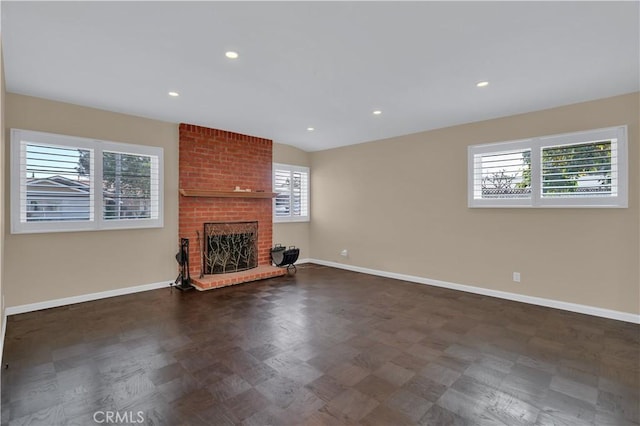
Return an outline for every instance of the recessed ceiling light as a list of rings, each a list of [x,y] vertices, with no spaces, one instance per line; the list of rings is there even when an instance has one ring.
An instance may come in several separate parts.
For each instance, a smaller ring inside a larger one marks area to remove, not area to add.
[[[375,110],[371,113],[373,113],[373,115],[378,115],[382,114],[382,111],[380,110]]]
[[[489,82],[487,81],[481,81],[476,84],[477,87],[485,87],[489,85]]]
[[[316,129],[313,127],[309,127],[308,126],[307,131],[312,132]]]
[[[239,55],[237,52],[233,51],[227,51],[225,54],[226,57],[230,59],[237,59]]]
[[[174,91],[170,91],[169,93],[168,91],[168,95],[174,97],[178,97],[179,95],[179,93]]]

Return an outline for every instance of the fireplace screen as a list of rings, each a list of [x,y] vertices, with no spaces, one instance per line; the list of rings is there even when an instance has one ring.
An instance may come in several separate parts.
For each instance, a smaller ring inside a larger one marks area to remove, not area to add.
[[[221,274],[246,270],[257,267],[257,222],[230,222],[226,223],[204,223],[204,274]]]

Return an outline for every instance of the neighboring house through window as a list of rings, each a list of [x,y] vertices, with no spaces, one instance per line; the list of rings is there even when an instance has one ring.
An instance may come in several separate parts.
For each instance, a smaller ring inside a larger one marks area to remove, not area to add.
[[[57,175],[43,178],[33,178],[27,179],[26,195],[27,199],[27,209],[26,214],[27,220],[32,222],[41,221],[72,220],[90,220],[90,187],[87,181],[73,180]]]

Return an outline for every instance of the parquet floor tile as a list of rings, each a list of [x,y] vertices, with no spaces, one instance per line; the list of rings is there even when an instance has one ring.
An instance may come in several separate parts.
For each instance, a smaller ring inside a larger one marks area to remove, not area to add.
[[[2,425],[90,425],[98,412],[118,412],[122,424],[187,425],[638,425],[640,413],[640,326],[477,295],[307,264],[298,266],[298,274],[203,292],[181,292],[167,288],[8,317],[3,359],[8,368],[2,372]]]

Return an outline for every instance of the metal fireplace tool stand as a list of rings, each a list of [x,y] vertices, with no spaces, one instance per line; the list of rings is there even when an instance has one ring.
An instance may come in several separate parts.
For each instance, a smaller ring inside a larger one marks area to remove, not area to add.
[[[179,274],[174,283],[176,288],[182,291],[194,289],[190,282],[189,263],[189,239],[185,238],[181,238],[180,250],[175,257],[177,261],[180,266],[180,270]]]

